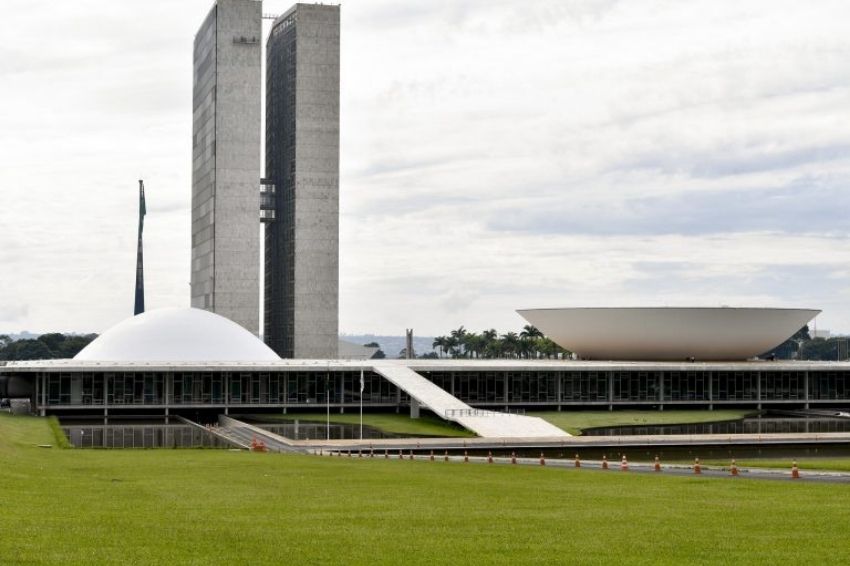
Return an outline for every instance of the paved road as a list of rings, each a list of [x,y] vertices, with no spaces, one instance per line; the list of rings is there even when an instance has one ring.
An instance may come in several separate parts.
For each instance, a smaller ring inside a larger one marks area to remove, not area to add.
[[[654,470],[654,463],[629,463],[627,471],[622,471],[620,461],[608,462],[608,470],[603,469],[602,460],[580,460],[581,470],[586,470],[590,473],[633,473],[715,478],[721,478],[735,481],[748,479],[765,480],[781,480],[793,482],[850,483],[850,473],[825,471],[800,471],[800,479],[792,478],[791,469],[768,469],[739,467],[739,475],[733,476],[728,468],[701,466],[701,474],[695,474],[693,466],[674,464],[662,464],[660,473]],[[375,451],[371,457],[368,451],[359,452],[346,450],[326,452],[321,450],[324,457],[360,459],[385,459],[384,450]],[[511,458],[492,457],[493,463],[489,464],[487,456],[468,456],[469,465],[512,465]],[[544,464],[548,467],[575,469],[575,460],[546,459]],[[387,452],[390,460],[410,460],[410,452],[401,451],[401,458],[398,450]],[[516,458],[516,465],[541,466],[539,458]],[[447,463],[464,463],[464,456],[449,455]],[[446,464],[446,456],[442,454],[434,454],[434,464]],[[421,454],[414,454],[414,459],[420,461],[430,461],[430,455]]]

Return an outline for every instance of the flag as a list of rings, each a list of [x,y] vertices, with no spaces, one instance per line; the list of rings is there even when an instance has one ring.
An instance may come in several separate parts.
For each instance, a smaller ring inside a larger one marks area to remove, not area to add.
[[[361,369],[360,378],[360,394],[362,395],[363,392],[365,387],[364,382],[364,371],[365,370]]]

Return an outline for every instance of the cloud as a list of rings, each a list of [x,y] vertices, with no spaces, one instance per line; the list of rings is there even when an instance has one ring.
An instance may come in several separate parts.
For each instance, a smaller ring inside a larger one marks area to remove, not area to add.
[[[850,332],[847,279],[850,136],[845,123],[850,100],[850,43],[846,31],[850,8],[846,2],[721,2],[512,0],[359,0],[342,6],[341,181],[341,331],[395,334],[414,325],[418,334],[440,334],[452,327],[521,327],[515,308],[534,306],[679,303],[813,305],[825,308],[819,325]],[[128,315],[132,306],[138,177],[145,178],[149,208],[146,224],[146,272],[150,307],[188,304],[190,191],[192,39],[213,0],[55,3],[44,0],[8,0],[0,26],[0,78],[4,83],[0,138],[0,297],[20,317],[0,322],[0,331],[37,330],[100,331]],[[282,13],[292,2],[265,0],[264,12]]]

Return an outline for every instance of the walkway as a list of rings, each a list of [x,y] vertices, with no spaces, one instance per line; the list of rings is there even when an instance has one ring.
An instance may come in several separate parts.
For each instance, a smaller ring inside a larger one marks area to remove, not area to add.
[[[373,370],[408,394],[413,399],[442,418],[456,423],[484,438],[527,438],[550,437],[569,437],[569,434],[540,418],[499,412],[474,409],[405,365],[393,363],[374,363]]]
[[[304,448],[296,446],[289,439],[225,415],[219,415],[219,426],[214,429],[214,433],[242,446],[249,449],[255,440],[261,441],[270,452],[305,452]]]

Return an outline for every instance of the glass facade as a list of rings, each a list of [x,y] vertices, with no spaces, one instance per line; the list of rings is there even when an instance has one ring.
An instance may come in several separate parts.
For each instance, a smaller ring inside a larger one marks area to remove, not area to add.
[[[696,405],[786,403],[850,402],[850,371],[616,371],[547,371],[420,371],[423,376],[461,400],[473,406],[560,406],[692,404]],[[236,372],[214,371],[161,372],[140,370],[132,372],[42,372],[30,374],[37,383],[37,404],[45,406],[107,406],[112,407],[163,406],[236,406],[295,407],[329,403],[336,406],[360,404],[360,371],[322,371],[289,369],[285,371],[254,371]],[[409,396],[375,372],[367,371],[364,375],[363,405],[396,407],[409,405]]]

